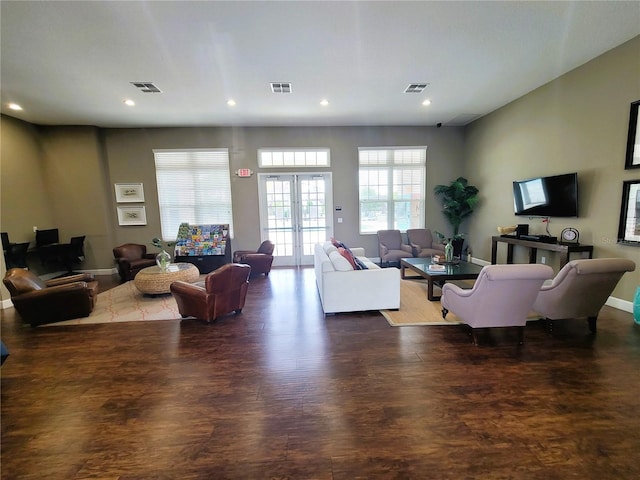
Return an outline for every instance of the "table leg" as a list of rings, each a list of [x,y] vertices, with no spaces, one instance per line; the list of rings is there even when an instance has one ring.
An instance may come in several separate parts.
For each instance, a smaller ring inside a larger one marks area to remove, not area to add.
[[[436,301],[440,300],[441,296],[435,296],[433,291],[434,285],[434,281],[432,277],[430,277],[426,280],[428,280],[428,284],[427,295],[429,301]]]

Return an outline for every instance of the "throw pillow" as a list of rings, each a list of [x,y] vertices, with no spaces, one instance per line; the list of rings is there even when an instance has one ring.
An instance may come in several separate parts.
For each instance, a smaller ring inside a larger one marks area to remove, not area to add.
[[[367,265],[359,258],[354,256],[354,260],[356,264],[358,270],[364,270],[368,269]]]
[[[329,254],[329,257],[333,266],[336,271],[353,271],[353,268],[348,260],[341,255],[338,251],[334,251]]]
[[[338,251],[351,265],[354,270],[358,269],[357,265],[356,264],[355,259],[352,253],[349,249],[342,247],[338,247]]]

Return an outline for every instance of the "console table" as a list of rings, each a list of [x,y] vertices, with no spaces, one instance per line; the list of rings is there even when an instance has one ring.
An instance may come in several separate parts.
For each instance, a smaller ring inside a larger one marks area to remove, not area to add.
[[[570,261],[570,254],[578,252],[588,252],[588,258],[593,258],[593,245],[558,243],[547,243],[529,240],[525,240],[513,237],[492,236],[491,264],[497,264],[497,249],[498,243],[507,243],[507,264],[513,263],[513,250],[515,245],[525,247],[530,249],[529,254],[529,263],[536,263],[538,249],[557,252],[561,253],[560,262],[560,268]]]

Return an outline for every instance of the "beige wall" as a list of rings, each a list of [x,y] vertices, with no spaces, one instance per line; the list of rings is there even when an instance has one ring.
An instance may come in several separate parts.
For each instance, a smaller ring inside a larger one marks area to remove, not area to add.
[[[407,127],[291,127],[286,128],[230,127],[224,128],[114,129],[104,131],[111,183],[143,182],[148,226],[117,226],[115,208],[112,214],[114,220],[115,244],[131,241],[148,244],[152,238],[160,235],[160,223],[157,199],[153,149],[178,148],[228,147],[230,151],[231,171],[248,167],[256,173],[250,179],[242,179],[233,175],[231,180],[235,237],[232,241],[232,249],[255,248],[260,242],[257,173],[290,171],[295,169],[259,169],[257,165],[257,149],[269,147],[328,147],[331,151],[331,167],[317,170],[333,172],[333,203],[343,208],[339,215],[345,220],[341,225],[334,218],[335,236],[354,246],[364,246],[369,256],[377,256],[377,242],[372,235],[361,236],[358,232],[358,167],[357,148],[364,146],[386,146],[427,145],[427,191],[431,192],[435,184],[451,181],[463,167],[463,132],[461,128]],[[440,230],[448,228],[436,202],[427,205],[426,220],[428,224]],[[115,207],[114,194],[110,192],[109,202]]]
[[[10,239],[13,243],[35,242],[34,225],[43,227],[53,222],[54,213],[50,201],[50,197],[44,171],[42,153],[36,128],[30,124],[5,116],[0,116],[0,229],[9,233]],[[3,284],[0,288],[0,299],[5,300],[10,297]],[[6,270],[3,257],[0,269],[0,274],[3,278]]]
[[[466,173],[469,179],[480,188],[482,203],[472,221],[470,238],[474,255],[486,259],[490,258],[490,236],[497,235],[496,226],[528,223],[533,233],[544,233],[545,227],[541,220],[515,216],[513,212],[512,181],[544,175],[578,172],[579,190],[579,218],[552,218],[549,227],[551,234],[558,236],[563,228],[571,226],[579,230],[581,243],[594,244],[594,257],[627,257],[638,264],[638,271],[625,275],[614,293],[615,297],[632,300],[636,287],[640,284],[640,248],[616,244],[623,180],[640,179],[640,170],[624,170],[630,103],[640,99],[640,36],[475,122],[467,128],[465,141]],[[558,258],[540,250],[538,256],[545,255],[556,267]],[[504,261],[506,248],[501,246],[499,260]],[[525,262],[525,251],[515,252]]]

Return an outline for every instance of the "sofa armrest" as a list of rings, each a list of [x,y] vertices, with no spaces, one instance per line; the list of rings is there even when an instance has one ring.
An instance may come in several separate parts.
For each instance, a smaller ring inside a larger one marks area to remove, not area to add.
[[[365,254],[365,249],[362,247],[352,247],[354,248],[350,248],[350,249],[354,256],[361,257],[367,256]]]
[[[47,280],[45,283],[48,287],[52,287],[62,285],[64,285],[76,282],[88,282],[94,280],[94,275],[90,273],[80,273],[82,274],[71,275],[59,278]]]

